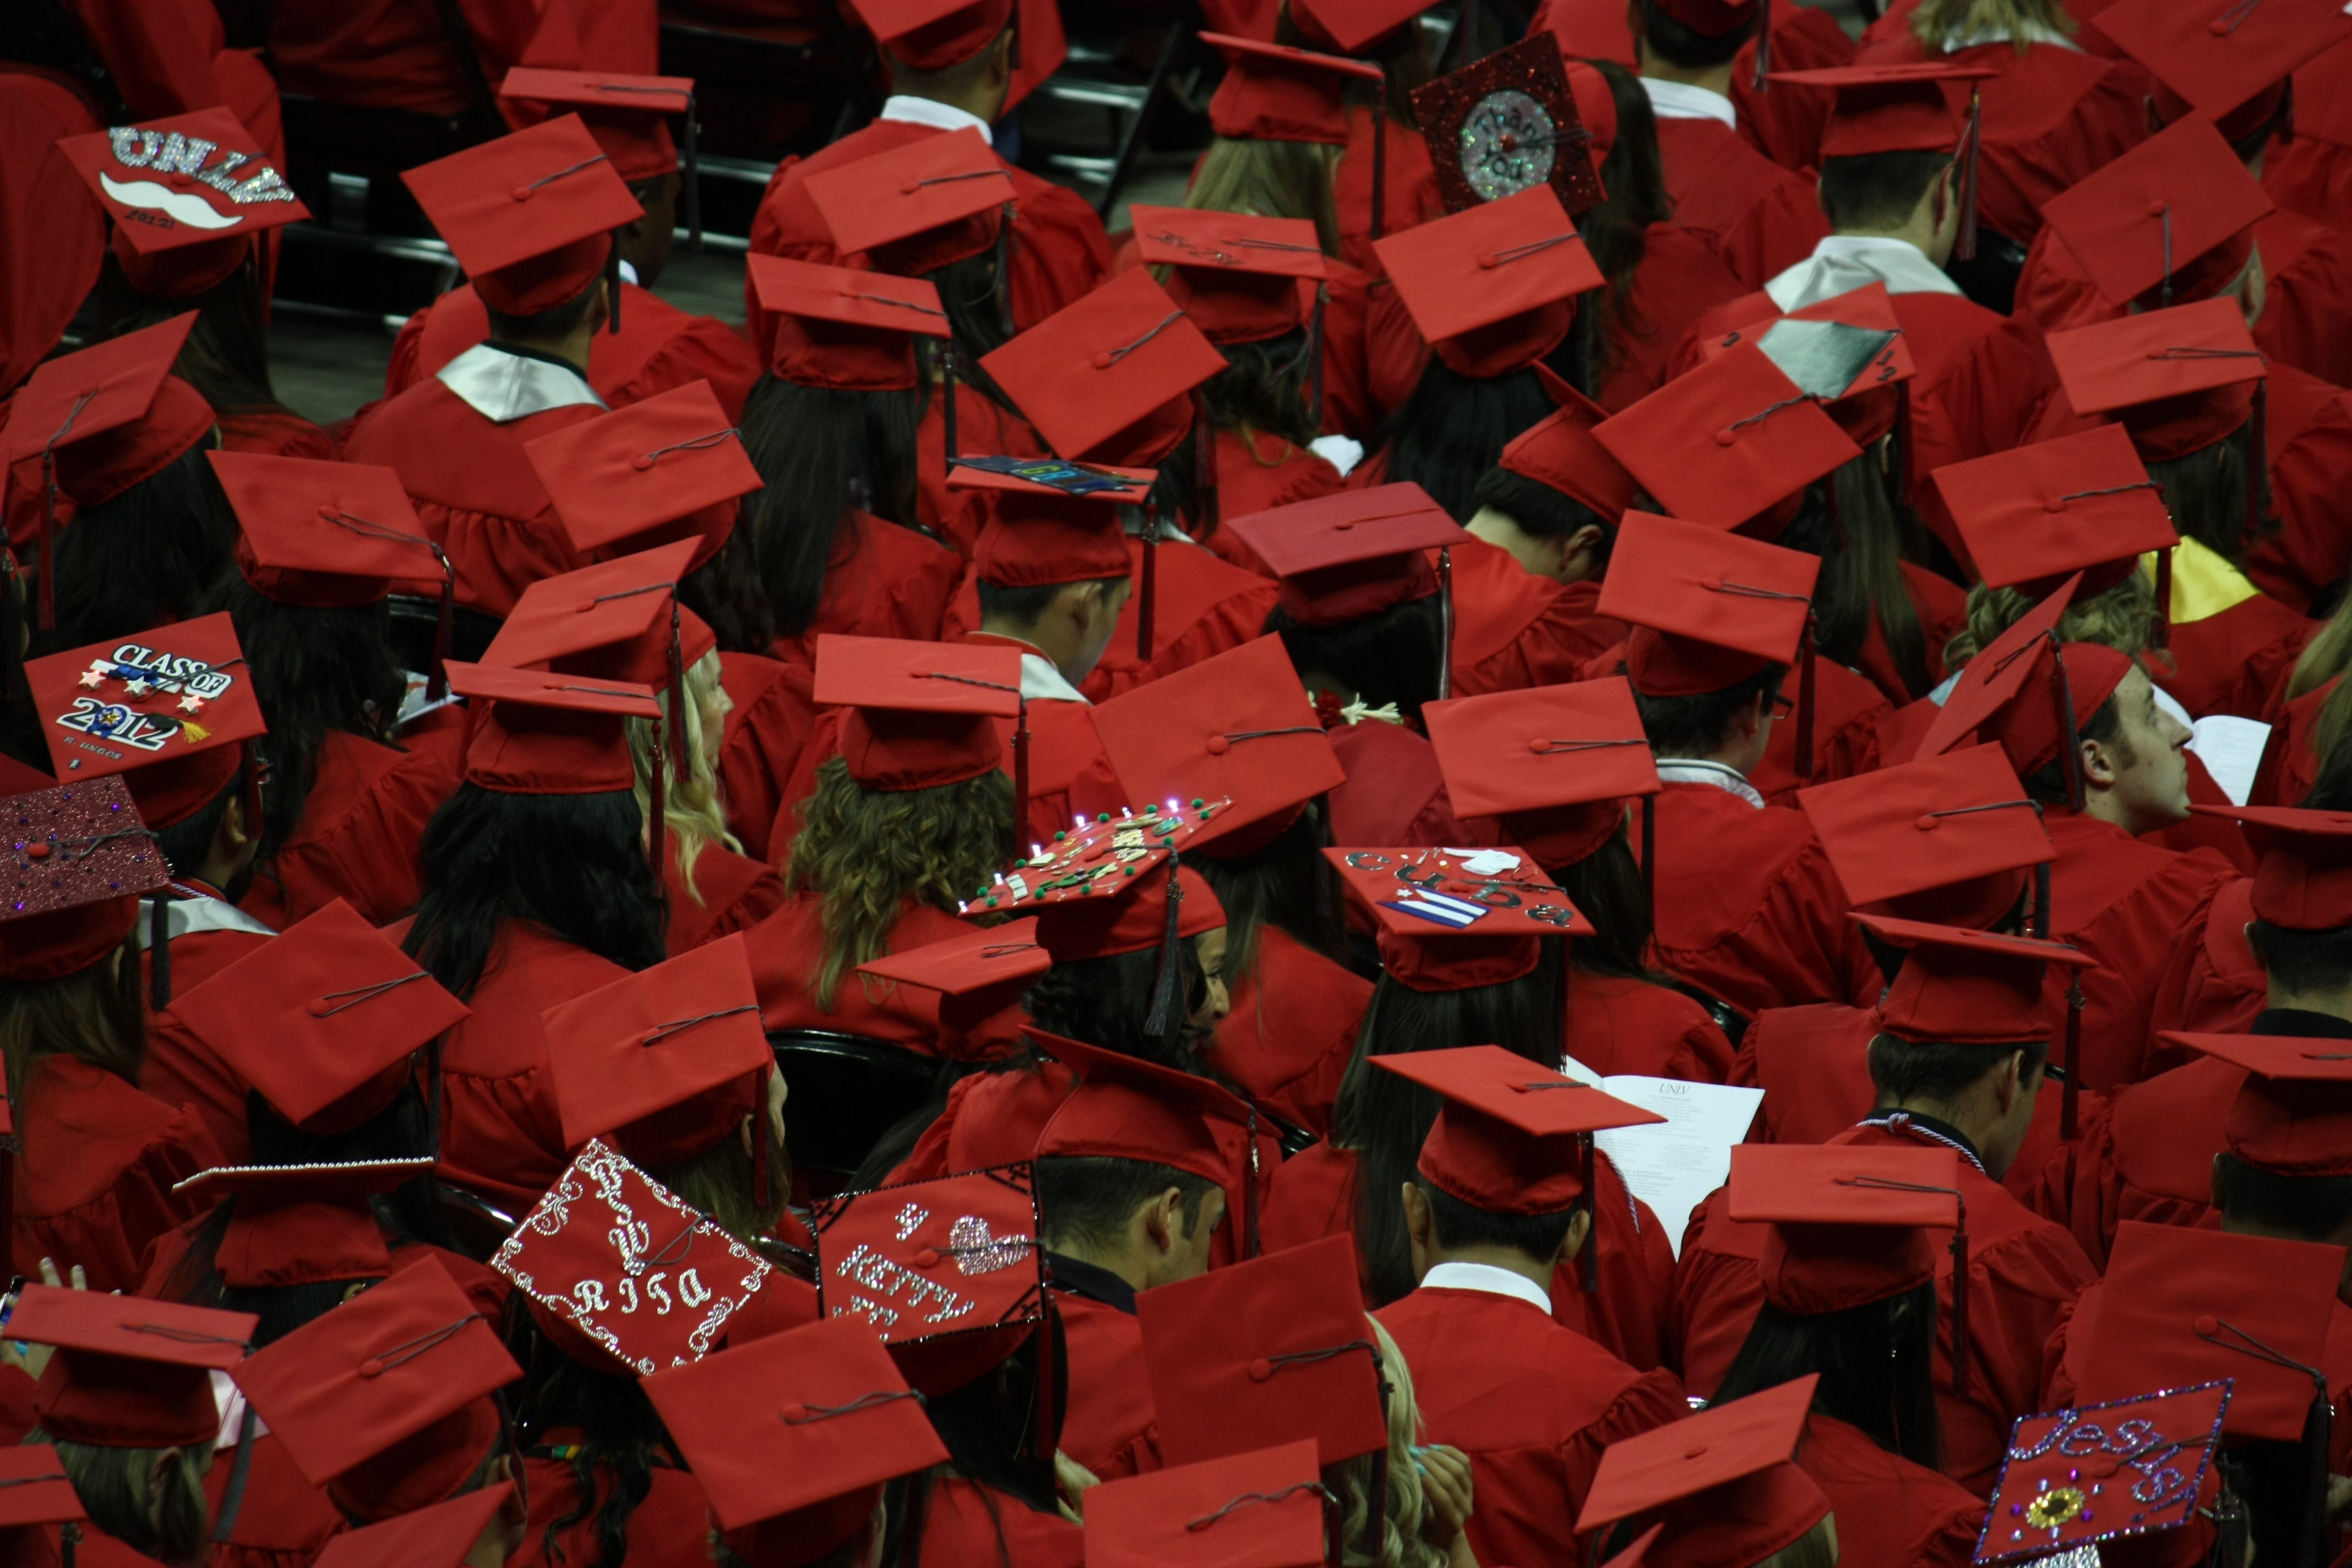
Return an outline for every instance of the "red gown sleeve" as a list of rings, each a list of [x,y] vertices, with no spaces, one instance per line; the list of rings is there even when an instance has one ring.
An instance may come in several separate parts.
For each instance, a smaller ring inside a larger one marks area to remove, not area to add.
[[[751,928],[782,905],[785,896],[781,878],[772,865],[730,851],[716,842],[705,844],[696,859],[692,889],[680,879],[674,849],[665,867],[670,913],[666,935],[667,952],[672,958],[732,933]]]
[[[1274,925],[1261,926],[1255,972],[1229,978],[1232,1005],[1203,1053],[1204,1059],[1267,1111],[1319,1137],[1328,1137],[1331,1109],[1373,985]]]
[[[740,424],[745,402],[763,366],[749,342],[721,321],[708,316],[687,315],[676,331],[621,385],[598,390],[614,408],[700,380],[707,380],[730,419]]]
[[[721,652],[722,683],[736,704],[725,720],[719,772],[730,829],[751,858],[780,863],[791,834],[776,838],[777,823],[790,803],[789,789],[814,721],[812,670],[750,654]]]
[[[62,1273],[79,1264],[92,1291],[134,1290],[145,1274],[144,1258],[150,1244],[209,1206],[203,1199],[175,1194],[174,1184],[219,1162],[219,1153],[194,1111],[165,1106],[119,1078],[69,1057],[45,1058],[16,1108],[19,1145],[16,1154],[13,1271],[38,1279],[40,1259],[52,1258]]]

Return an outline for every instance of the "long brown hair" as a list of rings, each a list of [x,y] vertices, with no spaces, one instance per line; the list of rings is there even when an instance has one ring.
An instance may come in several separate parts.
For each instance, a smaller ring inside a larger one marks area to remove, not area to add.
[[[2331,616],[2303,650],[2292,670],[2284,695],[2290,700],[2305,695],[2352,671],[2352,593],[2342,597]],[[2330,757],[2352,723],[2352,680],[2341,680],[2323,704],[2312,737],[2313,753],[2323,759]]]
[[[813,891],[822,896],[824,954],[809,985],[819,1008],[830,1012],[844,974],[880,954],[908,898],[952,912],[1009,860],[1015,849],[1011,782],[1000,769],[958,784],[906,791],[869,791],[848,776],[846,763],[837,755],[819,766],[816,790],[805,807],[804,826],[793,846],[786,879],[788,891]]]
[[[146,1017],[135,939],[127,937],[110,957],[56,979],[0,984],[0,1061],[4,1061],[10,1098],[21,1105],[37,1064],[45,1058],[64,1055],[100,1068],[136,1085],[143,1061]]]
[[[1331,174],[1339,149],[1320,143],[1222,136],[1213,141],[1199,166],[1184,204],[1190,208],[1314,221],[1320,246],[1328,257],[1340,255],[1340,237]]]
[[[2135,568],[2121,583],[2067,607],[2057,630],[2062,640],[2098,643],[2136,657],[2147,651],[2156,610],[2153,586],[2144,574]],[[2025,615],[2037,602],[2013,587],[1992,588],[1979,583],[1969,590],[1967,624],[1948,640],[1944,653],[1948,668],[1956,671]]]
[[[1665,185],[1654,111],[1638,78],[1615,61],[1593,61],[1610,85],[1617,118],[1617,131],[1601,174],[1607,198],[1584,215],[1578,227],[1594,261],[1609,282],[1591,310],[1580,306],[1580,321],[1589,319],[1587,363],[1594,387],[1605,382],[1621,353],[1622,339],[1651,339],[1658,328],[1643,318],[1631,299],[1636,276],[1646,251],[1645,229],[1672,216],[1673,205]]]
[[[2025,53],[2032,41],[2030,31],[2039,28],[2071,37],[2077,30],[2075,22],[2058,0],[1923,0],[1912,17],[1912,32],[1931,54],[1940,54],[1945,37],[1989,30],[2006,32],[2019,55]]]

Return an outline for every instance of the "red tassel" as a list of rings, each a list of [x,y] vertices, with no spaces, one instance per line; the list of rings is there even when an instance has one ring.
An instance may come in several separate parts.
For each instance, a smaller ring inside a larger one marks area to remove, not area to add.
[[[1813,623],[1809,612],[1801,655],[1801,666],[1799,702],[1796,716],[1797,731],[1795,744],[1797,775],[1802,779],[1812,779],[1815,770],[1813,752],[1814,742],[1816,675]]]
[[[945,400],[942,406],[943,434],[943,475],[951,472],[959,453],[958,448],[955,367],[956,363],[956,347],[951,339],[945,342],[941,356],[943,394]]]
[[[670,754],[673,766],[682,783],[689,776],[688,728],[685,723],[686,700],[679,606],[673,584],[670,598],[671,640],[668,657],[670,709],[669,715]]]
[[[245,784],[244,800],[247,833],[257,838],[262,830],[262,780],[263,767],[255,741],[243,742],[241,764]]]
[[[1597,1254],[1601,1234],[1597,1217],[1596,1162],[1592,1134],[1587,1133],[1580,1137],[1583,1200],[1590,1224],[1586,1239],[1578,1258],[1580,1288],[1589,1295],[1598,1293]]]
[[[1641,862],[1645,897],[1651,904],[1652,921],[1655,920],[1655,837],[1654,794],[1643,796],[1641,809]]]
[[[2080,754],[2080,735],[2071,697],[2071,683],[2055,631],[2048,635],[2053,664],[2053,694],[2059,711],[2059,726],[2064,748],[2063,772],[2066,781],[2069,810],[2079,813],[2084,809],[2086,797]]]
[[[446,668],[453,644],[454,607],[454,573],[445,554],[436,544],[434,551],[442,563],[445,579],[439,603],[433,665],[428,677],[426,698],[428,701],[441,701],[447,694]]]
[[[2049,940],[2051,926],[2052,881],[2050,863],[2044,862],[2034,868],[2034,904],[2029,934],[2036,940]]]
[[[2266,377],[2255,383],[2247,453],[2247,493],[2243,541],[2252,542],[2262,526],[2264,481],[2267,470],[2266,407]]]
[[[621,258],[618,233],[613,236],[605,272],[607,286],[608,317],[607,334],[617,336],[621,327],[622,281],[619,269]]]
[[[1980,90],[1972,83],[1968,121],[1963,134],[1965,142],[1958,195],[1960,205],[1959,226],[1953,253],[1956,259],[1969,260],[1977,254],[1979,162],[1981,130]]]
[[[1309,367],[1311,390],[1310,422],[1318,436],[1323,433],[1324,405],[1325,402],[1323,342],[1325,316],[1328,296],[1328,285],[1318,281],[1308,331],[1307,348],[1310,357]]]

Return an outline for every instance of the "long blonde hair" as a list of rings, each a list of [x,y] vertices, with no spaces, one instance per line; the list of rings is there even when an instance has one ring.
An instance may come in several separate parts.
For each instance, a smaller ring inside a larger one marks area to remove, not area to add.
[[[2058,0],[1922,0],[1912,19],[1912,32],[1931,54],[1940,54],[1945,38],[1957,36],[1963,38],[1984,31],[2005,34],[2020,55],[2025,53],[2037,32],[2072,37],[2078,26]]]
[[[707,745],[702,712],[724,693],[720,661],[714,650],[685,671],[685,748],[688,762],[688,776],[681,780],[668,756],[667,730],[682,720],[670,711],[669,692],[665,685],[656,694],[664,713],[665,746],[656,757],[652,721],[632,718],[625,722],[635,769],[634,791],[641,816],[649,814],[652,769],[658,764],[664,771],[664,821],[681,883],[698,905],[703,901],[695,879],[696,865],[704,847],[713,842],[739,854],[742,846],[728,828],[714,759],[715,747]]]
[[[1380,1322],[1368,1315],[1366,1321],[1379,1347],[1382,1376],[1390,1386],[1386,1411],[1389,1435],[1381,1545],[1377,1557],[1365,1551],[1364,1541],[1373,1484],[1376,1455],[1366,1455],[1324,1468],[1324,1481],[1339,1498],[1342,1547],[1341,1568],[1446,1568],[1450,1553],[1425,1540],[1423,1533],[1431,1507],[1421,1484],[1412,1452],[1420,1436],[1420,1419],[1410,1371],[1399,1347]]]
[[[1219,137],[1203,158],[1184,203],[1190,208],[1314,221],[1322,250],[1336,258],[1341,251],[1332,174],[1340,149],[1321,143]]]
[[[2341,600],[2330,618],[2302,651],[2292,671],[2283,695],[2287,700],[2298,699],[2320,688],[2329,680],[2352,673],[2352,594]],[[2341,680],[2322,706],[2312,736],[2312,752],[2323,759],[2331,754],[2352,723],[2352,680]]]

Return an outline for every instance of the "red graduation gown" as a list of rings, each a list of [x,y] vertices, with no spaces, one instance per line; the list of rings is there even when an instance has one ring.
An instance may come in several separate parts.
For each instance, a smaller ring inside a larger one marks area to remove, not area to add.
[[[1371,204],[1375,119],[1370,105],[1349,105],[1349,140],[1331,172],[1343,259],[1370,276],[1384,273],[1371,245]],[[1421,132],[1391,119],[1377,130],[1385,135],[1382,236],[1391,235],[1445,216],[1427,144]]]
[[[1059,1063],[1045,1058],[1030,1067],[1018,1067],[966,1076],[950,1086],[945,1108],[919,1138],[905,1161],[890,1173],[885,1185],[932,1179],[952,1173],[1031,1160],[1045,1122],[1076,1088],[1076,1077]]]
[[[916,521],[949,544],[964,562],[972,558],[981,533],[994,511],[989,491],[947,489],[945,399],[936,395],[926,399],[916,430]],[[1026,422],[965,381],[957,382],[955,391],[958,455],[1050,456],[1045,442]]]
[[[269,865],[257,873],[242,907],[279,930],[342,898],[373,924],[383,925],[409,912],[422,892],[421,842],[430,819],[463,783],[468,710],[454,705],[427,712],[403,730],[397,744],[387,744],[340,731],[329,731],[318,753],[316,777],[295,830]]]
[[[1139,647],[1147,546],[1131,536],[1127,541],[1132,587],[1103,657],[1078,688],[1091,700],[1097,702],[1260,637],[1279,594],[1278,583],[1234,564],[1173,531],[1155,547],[1152,637],[1148,653]],[[971,601],[976,613],[976,589]]]
[[[1712,238],[1674,221],[1661,221],[1644,228],[1643,258],[1636,266],[1624,309],[1611,313],[1609,352],[1594,398],[1612,413],[1620,412],[1663,384],[1668,377],[1668,361],[1686,329],[1710,309],[1747,296],[1751,289],[1732,269]],[[1779,100],[1784,91],[1776,88],[1770,96]]]
[[[1871,678],[1827,658],[1816,659],[1813,775],[1809,779],[1799,775],[1796,749],[1798,729],[1792,714],[1775,723],[1763,761],[1750,776],[1750,783],[1772,804],[1794,807],[1796,792],[1810,785],[1873,771],[1880,763],[1877,743],[1879,727],[1891,714],[1894,705]],[[1800,678],[1793,669],[1783,686],[1783,695],[1796,700]]]
[[[1969,1229],[1968,1392],[1958,1398],[1951,1394],[1950,1254],[1937,1245],[1938,1338],[1934,1378],[1945,1447],[1944,1473],[1979,1496],[1990,1492],[2016,1416],[2040,1410],[2042,1351],[2059,1310],[2095,1276],[2090,1264],[2065,1229],[2032,1213],[1965,1158],[1959,1174]],[[1695,1394],[1712,1394],[1744,1342],[1763,1298],[1758,1264],[1767,1226],[1730,1220],[1726,1189],[1718,1189],[1706,1203],[1685,1239],[1675,1276],[1674,1310],[1685,1383]],[[1855,1126],[1830,1142],[1859,1147],[1908,1147],[1937,1143],[1916,1126]]]
[[[1625,636],[1621,624],[1595,614],[1599,584],[1563,584],[1528,572],[1506,550],[1475,538],[1452,548],[1452,589],[1454,611],[1450,696],[1466,697],[1559,683],[1578,679],[1584,666]]]
[[[1113,1480],[1161,1469],[1153,1401],[1144,1369],[1140,1331],[1135,1313],[1056,1281],[1052,1296],[1065,1331],[1068,1392],[1057,1448],[1104,1481]]]
[[[1759,91],[1754,87],[1757,43],[1751,38],[1734,59],[1731,97],[1738,111],[1739,133],[1776,163],[1801,174],[1813,169],[1820,161],[1819,152],[1834,95],[1820,89],[1797,89],[1777,82]],[[1853,64],[1857,47],[1825,9],[1790,0],[1780,0],[1771,7],[1769,70],[1776,72],[1840,68]]]
[[[827,634],[924,641],[939,639],[947,605],[963,573],[963,559],[939,540],[915,529],[874,519],[860,519],[845,537],[837,538],[835,557],[828,563],[816,614],[806,629],[796,637],[776,639],[775,658],[814,669],[816,637]]]
[[[1251,974],[1228,977],[1231,1007],[1201,1053],[1205,1063],[1238,1087],[1263,1110],[1319,1137],[1328,1137],[1332,1104],[1373,985],[1274,924],[1259,928],[1257,965]]]
[[[38,1059],[14,1106],[18,1145],[14,1160],[13,1270],[37,1279],[42,1258],[52,1258],[62,1275],[81,1265],[92,1291],[131,1290],[142,1277],[141,1259],[151,1241],[210,1206],[205,1199],[173,1193],[173,1184],[222,1162],[201,1120],[192,1109],[169,1107],[109,1071],[59,1053]]]
[[[1412,1373],[1426,1441],[1460,1448],[1471,1461],[1477,1504],[1466,1529],[1478,1562],[1491,1563],[1560,1563],[1586,1545],[1574,1530],[1604,1449],[1612,1443],[1684,1417],[1689,1410],[1670,1371],[1637,1372],[1591,1341],[1560,1326],[1533,1303],[1485,1289],[1423,1287],[1374,1313],[1394,1339]]]
[[[697,381],[708,381],[730,420],[740,424],[745,402],[763,366],[747,341],[718,319],[686,312],[635,282],[622,282],[619,331],[599,331],[591,342],[587,380],[606,403],[616,409]],[[462,285],[409,317],[396,337],[384,381],[387,397],[434,374],[462,353],[486,340],[489,333],[487,310],[468,285]]]
[[[1984,1518],[1984,1502],[1945,1476],[1884,1449],[1866,1432],[1815,1410],[1808,1414],[1796,1463],[1828,1498],[1836,1519],[1840,1568],[1969,1568]]]
[[[1845,917],[1849,902],[1806,818],[1786,806],[1758,807],[1712,784],[1668,783],[1656,799],[1655,952],[1659,964],[1748,1014],[1818,1001],[1874,1002],[1883,981],[1856,929]]]
[[[730,828],[750,857],[781,862],[789,843],[789,830],[780,842],[771,835],[788,800],[787,792],[814,722],[812,668],[744,653],[720,652],[721,681],[734,705],[724,721],[719,773]]]
[[[657,1462],[650,1470],[650,1489],[629,1517],[625,1528],[626,1561],[635,1568],[709,1568],[712,1529],[705,1490],[691,1472]],[[594,1472],[595,1496],[581,1520],[554,1532],[555,1550],[546,1547],[551,1525],[580,1509],[583,1499],[571,1461],[535,1457],[523,1458],[523,1479],[529,1492],[529,1515],[522,1542],[507,1559],[509,1568],[546,1568],[552,1563],[572,1568],[600,1561],[595,1516],[610,1493],[613,1478],[607,1470]]]
[[[1773,276],[1810,257],[1817,241],[1831,232],[1816,199],[1813,183],[1770,161],[1733,129],[1712,118],[1660,117],[1656,124],[1665,181],[1678,224],[1711,240],[1744,289],[1760,289]]]
[[[694,886],[690,891],[679,870],[673,843],[665,857],[664,874],[669,910],[666,937],[666,950],[672,958],[732,933],[751,929],[783,904],[785,895],[781,879],[773,866],[731,851],[717,842],[706,842],[696,858]]]
[[[194,1113],[226,1162],[242,1163],[250,1153],[247,1110],[247,1083],[213,1048],[182,1023],[173,1008],[149,1014],[147,1044],[141,1066],[140,1088],[161,1103]],[[201,884],[174,883],[169,958],[173,998],[179,998],[271,939],[269,931],[251,929],[257,922]],[[152,995],[152,954],[147,944],[152,898],[143,907],[136,933],[142,947],[142,994]]]
[[[2241,1033],[2267,1005],[2267,978],[2248,941],[2245,928],[2252,919],[2252,879],[2249,878],[2227,882],[2215,892],[2199,941],[2177,943],[2160,981],[2149,1026],[2156,1032]]]
[[[2342,526],[2341,498],[2352,468],[2352,395],[2283,364],[2273,364],[2267,384],[2266,437],[2273,506],[2282,522],[2278,531],[2255,540],[2248,548],[2243,570],[2257,585],[2284,604],[2301,608],[2346,574],[2352,557]]]
[[[2275,692],[2263,717],[2273,726],[2248,801],[2254,805],[2296,805],[2305,798],[2317,779],[2322,761],[2315,750],[2316,729],[2324,709],[2341,678],[2333,676],[2315,689],[2281,703]]]
[[[1433,847],[1464,842],[1464,831],[1453,811],[1433,749],[1425,737],[1402,725],[1370,718],[1327,731],[1347,778],[1326,795],[1335,844]]]
[[[404,109],[440,117],[462,112],[469,103],[467,86],[450,49],[446,30],[435,10],[403,0],[286,0],[269,9],[268,39],[270,59],[284,90],[344,104]],[[520,58],[536,29],[539,8],[528,0],[459,0],[459,7],[488,81],[495,87]]]
[[[845,1033],[896,1045],[928,1055],[943,1055],[940,993],[848,972],[837,984],[831,1012],[818,1007],[812,985],[824,952],[823,897],[811,891],[794,893],[747,932],[748,952],[766,1030],[807,1029]],[[895,953],[971,933],[971,926],[952,914],[908,898],[886,940],[883,951]],[[1019,1047],[1024,1017],[1015,1010],[969,1038],[958,1033],[952,1054],[962,1060],[992,1059]]]
[[[1727,1038],[1701,1005],[1677,990],[1640,976],[1602,975],[1572,965],[1570,973],[1567,1053],[1602,1076],[1632,1074],[1708,1083],[1728,1082],[1735,1055]]]
[[[245,1494],[228,1542],[215,1545],[206,1560],[210,1568],[308,1568],[326,1544],[351,1526],[325,1491],[305,1480],[276,1433],[264,1432],[257,1439],[247,1468]],[[209,1513],[215,1514],[235,1468],[236,1447],[219,1447],[202,1482]]]
[[[2078,1145],[2045,1168],[2042,1185],[2029,1201],[2037,1211],[2067,1226],[2094,1264],[2104,1270],[2120,1222],[2131,1220],[2190,1226],[2214,1224],[2210,1203],[2212,1158],[2224,1148],[2224,1122],[2246,1076],[2244,1069],[2213,1058],[2201,1058],[2118,1089],[2098,1111],[2085,1118]]]
[[[1281,436],[1223,427],[1215,437],[1217,500],[1220,526],[1201,542],[1224,561],[1248,571],[1272,576],[1259,558],[1222,525],[1224,520],[1245,516],[1336,492],[1345,488],[1345,480],[1335,467],[1318,453],[1294,445]]]
[[[272,407],[232,411],[219,416],[220,446],[225,450],[326,460],[336,458],[335,442],[319,426],[287,408]]]
[[[2336,224],[2352,205],[2352,117],[2344,108],[2352,88],[2352,48],[2338,44],[2293,73],[2295,124],[2291,141],[2273,138],[2266,149],[2262,182],[2267,194],[2283,207],[2325,224]]]
[[[1086,1558],[1084,1529],[1055,1513],[1038,1512],[1012,1496],[935,1470],[923,1521],[919,1551],[911,1568],[1082,1568]]]

